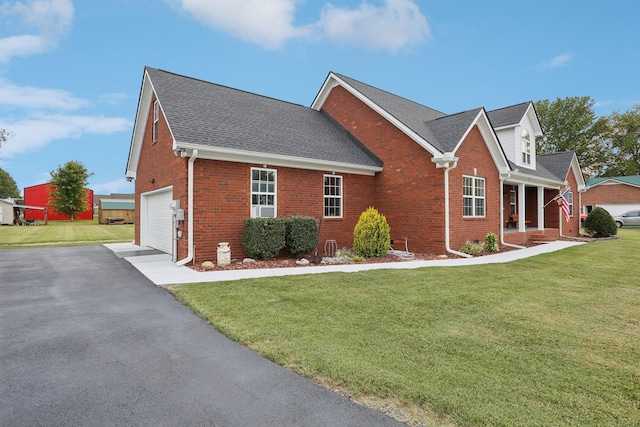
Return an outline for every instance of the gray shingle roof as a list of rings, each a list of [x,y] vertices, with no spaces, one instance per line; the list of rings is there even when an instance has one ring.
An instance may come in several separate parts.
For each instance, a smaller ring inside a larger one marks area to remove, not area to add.
[[[526,102],[520,104],[489,111],[487,113],[494,129],[519,123],[532,102]]]
[[[565,181],[566,178],[571,166],[571,163],[575,154],[573,151],[567,151],[565,152],[546,154],[541,154],[537,155],[536,164],[538,173],[548,173],[550,178],[560,181]],[[536,173],[527,172],[533,175]],[[539,175],[546,178],[547,176],[543,175]]]
[[[473,120],[477,115],[479,109],[464,112],[459,114],[449,115],[407,99],[390,93],[342,75],[333,73],[377,105],[386,111],[441,152],[453,151],[463,133],[467,130]],[[460,132],[461,127],[465,129]]]
[[[327,115],[307,107],[179,75],[153,68],[146,69],[175,139],[181,143],[197,144],[205,147],[222,148],[324,161],[375,167],[383,166],[381,161]]]

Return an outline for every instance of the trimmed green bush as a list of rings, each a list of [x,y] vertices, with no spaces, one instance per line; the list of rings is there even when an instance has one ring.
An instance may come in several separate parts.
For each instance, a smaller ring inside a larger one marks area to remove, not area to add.
[[[617,234],[617,226],[614,219],[608,211],[600,207],[595,207],[587,216],[584,222],[584,230],[591,236],[597,238],[609,237]]]
[[[497,252],[499,249],[499,241],[498,236],[494,233],[487,233],[486,237],[485,238],[485,250],[488,252]]]
[[[303,255],[311,253],[318,246],[319,240],[319,227],[318,222],[314,217],[298,216],[293,216],[285,220],[285,226],[286,230],[285,239],[285,243],[288,250],[292,255]]]
[[[247,218],[244,223],[242,242],[245,252],[247,256],[256,259],[263,260],[275,257],[281,249],[285,247],[285,221],[280,218]]]
[[[375,208],[369,207],[366,211],[362,213],[354,229],[354,239],[353,250],[355,254],[364,257],[380,257],[386,255],[390,247],[390,227],[387,222],[386,217],[378,212]]]
[[[482,252],[484,248],[484,244],[482,243],[476,243],[468,241],[466,241],[465,245],[458,251],[469,255],[475,255]]]

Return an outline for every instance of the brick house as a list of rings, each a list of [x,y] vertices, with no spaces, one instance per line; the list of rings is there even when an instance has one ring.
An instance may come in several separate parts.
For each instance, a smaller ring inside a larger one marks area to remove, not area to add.
[[[619,215],[632,210],[640,210],[640,176],[623,176],[600,178],[589,178],[586,183],[587,188],[582,197],[583,214],[588,214],[594,207],[601,207],[605,209],[613,216]]]
[[[414,252],[455,253],[468,240],[484,240],[487,232],[497,233],[504,244],[522,244],[534,236],[578,236],[580,215],[573,215],[574,203],[580,203],[577,195],[585,186],[576,157],[572,152],[535,156],[535,138],[542,133],[532,102],[487,112],[484,107],[449,115],[333,72],[329,74],[310,108],[147,67],[144,74],[125,176],[136,181],[136,243],[169,252],[180,265],[190,262],[196,253],[198,260],[215,259],[217,242],[229,242],[234,258],[243,256],[241,237],[245,217],[308,215],[320,220],[320,253],[326,240],[336,240],[339,247],[352,245],[354,227],[361,213],[371,205],[387,216],[393,240]],[[561,221],[560,208],[550,201],[566,186],[570,186],[571,217],[568,222]]]

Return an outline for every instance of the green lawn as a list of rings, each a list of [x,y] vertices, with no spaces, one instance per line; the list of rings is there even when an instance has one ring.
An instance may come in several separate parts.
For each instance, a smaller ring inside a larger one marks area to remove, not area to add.
[[[637,270],[640,258],[640,229],[620,229],[620,239],[587,244],[509,264],[311,275],[180,286],[172,289],[176,296],[225,334],[282,365],[327,386],[348,392],[357,400],[390,405],[407,413],[411,424],[477,426],[640,426],[640,281]]]
[[[96,244],[134,241],[134,228],[133,224],[121,225],[104,225],[98,224],[96,216],[92,221],[83,220],[69,221],[49,221],[47,225],[31,226],[0,226],[0,249],[42,246],[62,246]]]

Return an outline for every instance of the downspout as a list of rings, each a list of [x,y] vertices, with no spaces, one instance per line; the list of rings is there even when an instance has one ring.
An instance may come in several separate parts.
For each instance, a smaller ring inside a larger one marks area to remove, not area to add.
[[[453,153],[448,152],[443,154],[443,157],[439,158],[431,158],[432,162],[436,163],[436,168],[445,168],[444,175],[445,208],[445,248],[447,252],[466,258],[471,258],[471,255],[456,251],[450,248],[450,223],[449,200],[449,171],[455,168],[457,165],[458,158],[453,156]]]
[[[193,184],[194,167],[194,163],[198,155],[198,150],[194,149],[188,163],[188,199],[187,203],[188,213],[188,250],[187,257],[177,262],[175,265],[182,266],[192,261],[194,254],[194,226],[193,219],[194,213],[193,204],[194,182]]]
[[[514,248],[521,249],[525,249],[525,247],[518,245],[508,243],[504,241],[504,225],[503,227],[504,221],[504,198],[502,194],[504,187],[504,181],[509,178],[512,174],[505,174],[507,175],[503,178],[501,174],[500,183],[500,241],[501,245]]]

